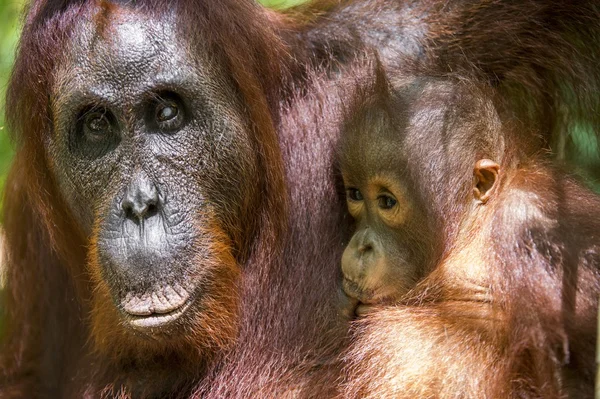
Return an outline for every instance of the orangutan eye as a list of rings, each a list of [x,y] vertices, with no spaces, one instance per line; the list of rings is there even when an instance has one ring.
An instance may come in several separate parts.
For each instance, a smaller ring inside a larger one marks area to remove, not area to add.
[[[159,123],[166,122],[175,118],[178,116],[178,108],[176,104],[172,103],[171,104],[159,105],[157,109],[156,119]]]
[[[112,112],[106,108],[93,105],[86,108],[79,114],[76,125],[70,136],[69,144],[72,151],[80,156],[90,159],[98,158],[103,156],[117,147],[120,141],[119,128],[117,120]]]
[[[382,195],[378,197],[378,205],[380,209],[388,210],[393,208],[395,207],[397,203],[396,199],[390,196],[386,195]]]
[[[150,105],[147,116],[147,122],[152,129],[164,132],[175,132],[179,130],[185,125],[186,119],[184,103],[180,96],[172,92],[165,92],[158,95]]]
[[[350,188],[348,189],[347,190],[347,195],[350,200],[355,201],[363,201],[363,196],[359,189],[354,188]]]
[[[86,113],[84,117],[83,126],[83,133],[85,138],[92,141],[99,141],[104,139],[112,133],[112,125],[110,118],[106,110],[99,110]]]

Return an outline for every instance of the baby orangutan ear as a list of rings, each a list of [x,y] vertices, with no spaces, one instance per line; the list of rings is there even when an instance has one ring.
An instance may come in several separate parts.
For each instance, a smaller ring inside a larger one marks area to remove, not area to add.
[[[476,162],[474,169],[474,187],[473,191],[475,199],[482,203],[486,203],[494,192],[497,184],[498,172],[500,168],[500,165],[493,161],[488,159],[481,159]]]

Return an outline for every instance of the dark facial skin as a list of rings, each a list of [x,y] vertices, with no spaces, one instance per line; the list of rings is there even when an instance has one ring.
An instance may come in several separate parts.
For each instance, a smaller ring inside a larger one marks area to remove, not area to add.
[[[233,85],[213,61],[195,54],[207,54],[209,50],[193,52],[189,44],[180,39],[171,21],[146,20],[124,9],[112,14],[104,30],[95,28],[95,22],[79,24],[71,49],[62,65],[53,94],[54,133],[48,143],[49,159],[53,159],[53,172],[67,204],[82,230],[91,239],[90,272],[99,285],[108,292],[123,324],[141,332],[152,334],[173,330],[202,310],[203,300],[211,296],[211,284],[227,259],[234,259],[243,249],[230,244],[234,233],[245,227],[234,224],[242,220],[243,204],[251,203],[251,176],[256,164],[253,147],[246,134],[246,121]]]

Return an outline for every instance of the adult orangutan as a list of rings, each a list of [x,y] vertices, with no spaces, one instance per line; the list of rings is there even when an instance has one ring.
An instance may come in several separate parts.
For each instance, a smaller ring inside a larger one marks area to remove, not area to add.
[[[503,120],[494,103],[494,92],[477,86],[472,79],[449,80],[415,76],[395,78],[390,88],[381,81],[349,119],[340,154],[349,210],[357,227],[342,259],[345,292],[358,303],[356,314],[364,317],[357,322],[353,343],[346,355],[344,398],[416,397],[460,398],[592,398],[594,394],[596,325],[597,304],[600,291],[600,197],[539,154],[537,147],[523,140],[523,131]]]
[[[230,347],[237,333],[238,285],[241,270],[263,265],[276,254],[286,218],[285,195],[280,151],[271,119],[270,105],[275,99],[280,51],[267,29],[258,29],[265,15],[251,2],[227,2],[192,4],[188,2],[136,3],[98,1],[38,1],[30,6],[8,97],[8,119],[18,141],[15,163],[6,186],[5,208],[7,287],[6,298],[7,330],[2,349],[1,397],[78,397],[116,394],[157,397],[189,391],[212,357]],[[219,33],[236,29],[235,35],[224,36]]]
[[[291,55],[271,28],[267,13],[250,2],[182,2],[34,1],[28,13],[8,97],[8,118],[19,147],[7,185],[5,208],[7,287],[5,294],[7,330],[2,342],[0,388],[1,397],[185,397],[193,394],[205,374],[222,368],[224,358],[237,339],[244,348],[295,348],[275,367],[279,375],[296,363],[319,364],[334,357],[347,330],[347,321],[337,310],[338,265],[344,232],[341,196],[336,193],[330,168],[335,132],[315,147],[305,147],[295,135],[276,135],[275,128],[281,100],[291,100],[291,89],[301,88],[305,64],[293,65]],[[311,184],[320,187],[314,207],[302,208],[301,188]],[[291,287],[298,298],[287,305],[267,299],[285,296]],[[314,218],[314,235],[305,236],[306,214]],[[243,393],[242,382],[228,388]],[[325,198],[331,199],[329,209],[320,205]],[[271,328],[275,317],[280,328]]]
[[[179,1],[37,0],[30,5],[8,96],[8,119],[19,147],[8,183],[5,202],[7,330],[2,345],[0,392],[3,397],[189,396],[195,388],[208,395],[247,396],[254,392],[297,392],[335,390],[329,377],[336,374],[336,359],[348,326],[337,310],[336,282],[345,228],[340,197],[336,194],[331,152],[338,134],[338,118],[328,119],[317,100],[330,79],[346,79],[347,65],[362,51],[377,51],[390,72],[418,59],[441,59],[440,75],[452,68],[478,67],[508,94],[525,91],[534,125],[540,124],[540,113],[560,122],[564,109],[547,104],[564,104],[570,97],[556,89],[571,83],[584,108],[594,104],[583,89],[596,88],[595,48],[580,57],[577,47],[595,32],[595,6],[583,4],[579,8],[548,1],[533,2],[530,14],[506,1],[484,6],[465,3],[358,0],[335,5],[319,2],[297,13],[280,14],[262,9],[249,0]],[[312,147],[293,134],[296,120],[308,124],[307,140],[323,139]],[[306,70],[322,68],[312,84]],[[317,187],[314,201],[306,201],[306,192]],[[316,127],[331,123],[323,137]],[[490,21],[507,23],[493,30]],[[534,50],[530,64],[523,61]]]

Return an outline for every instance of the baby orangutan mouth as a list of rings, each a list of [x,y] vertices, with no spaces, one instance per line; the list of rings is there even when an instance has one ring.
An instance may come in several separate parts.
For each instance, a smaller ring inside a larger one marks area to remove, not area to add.
[[[375,291],[370,289],[362,289],[359,284],[345,277],[344,278],[342,288],[346,295],[353,300],[357,302],[366,304],[376,302],[371,298],[375,298]]]
[[[344,315],[351,319],[364,316],[369,313],[373,312],[376,306],[387,303],[387,302],[394,303],[394,296],[395,292],[389,292],[389,290],[384,287],[372,289],[367,288],[363,288],[357,283],[348,278],[344,277],[342,285],[342,289],[346,297],[344,309]],[[382,295],[387,292],[390,296],[389,298],[384,295]]]
[[[125,298],[121,303],[121,307],[132,327],[139,329],[163,327],[175,321],[187,311],[193,301],[192,297],[187,290],[179,285],[169,286],[139,295],[128,293]]]

